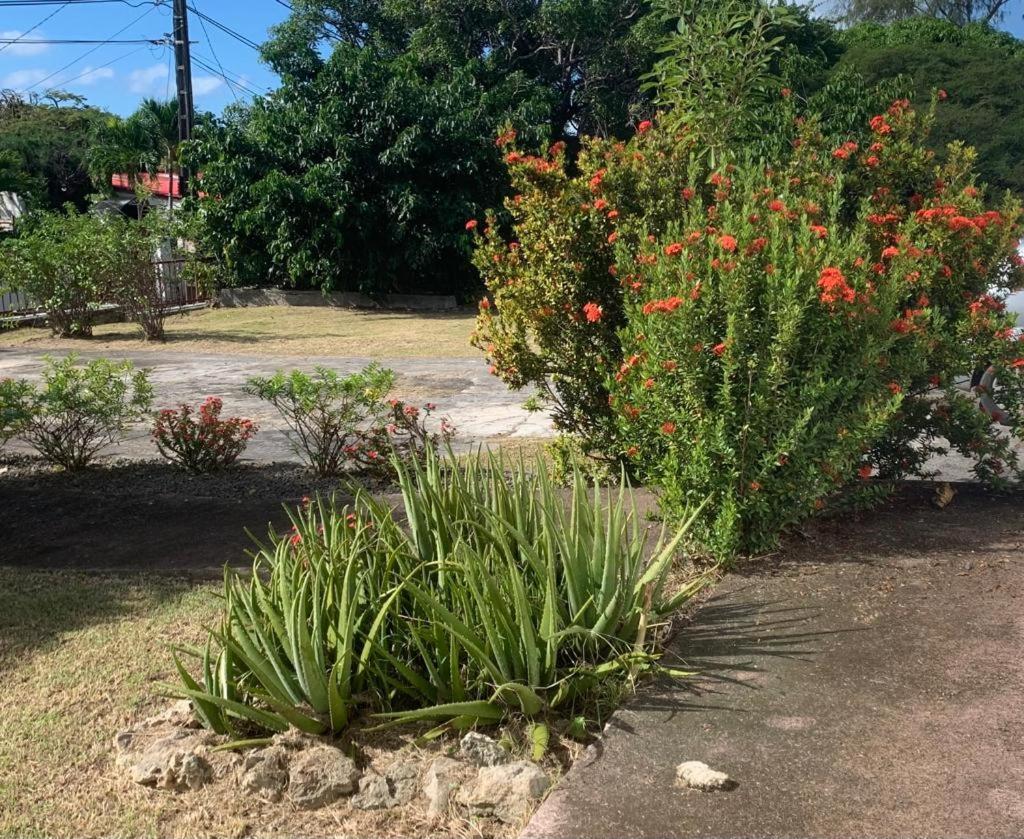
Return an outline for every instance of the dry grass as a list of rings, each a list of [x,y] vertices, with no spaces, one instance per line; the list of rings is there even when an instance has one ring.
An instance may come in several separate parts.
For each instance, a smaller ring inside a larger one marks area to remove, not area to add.
[[[162,709],[168,701],[154,695],[160,682],[174,682],[168,645],[197,643],[217,614],[219,585],[140,575],[125,577],[64,571],[50,572],[0,567],[0,750],[0,837],[19,837],[338,836],[379,836],[508,837],[517,831],[489,820],[429,816],[417,805],[390,811],[362,812],[340,804],[312,812],[297,810],[287,802],[270,804],[239,793],[231,781],[220,781],[199,791],[180,795],[136,786],[114,765],[113,734]],[[380,767],[397,748],[413,749],[414,732],[363,733],[356,736],[358,750]],[[452,748],[453,743],[438,740],[424,747],[433,752]],[[553,754],[548,770],[558,773]]]
[[[468,342],[474,323],[473,312],[431,313],[364,311],[339,308],[274,306],[230,309],[207,309],[170,317],[167,321],[167,340],[164,344],[143,341],[135,324],[96,325],[92,340],[64,340],[52,338],[47,329],[25,328],[0,333],[0,348],[65,351],[85,349],[106,352],[133,350],[298,356],[347,356],[377,358],[474,358],[480,355]]]

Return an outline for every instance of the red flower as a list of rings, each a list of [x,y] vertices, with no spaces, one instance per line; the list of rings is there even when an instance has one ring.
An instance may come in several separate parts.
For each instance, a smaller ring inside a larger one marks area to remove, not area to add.
[[[947,91],[943,89],[939,89],[937,92],[937,96],[939,100],[945,100],[949,97]]]
[[[870,478],[872,474],[872,468],[870,464],[864,464],[859,467],[858,472],[859,477],[863,480],[866,480]]]
[[[681,195],[684,200],[689,201],[694,197],[695,193],[693,189],[689,187],[686,187],[681,190]]]
[[[678,366],[676,361],[672,360],[667,360],[662,362],[661,367],[665,370],[670,372],[675,370]]]
[[[600,198],[594,201],[593,205],[594,209],[598,210],[602,210],[608,206],[608,202],[604,199]]]
[[[681,253],[683,249],[683,244],[676,242],[668,244],[664,249],[665,256],[675,256]]]
[[[827,267],[821,270],[818,282],[820,293],[820,300],[829,305],[834,305],[840,302],[852,303],[856,296],[854,289],[850,287],[840,269],[833,267]]]
[[[736,250],[737,245],[737,241],[733,236],[725,234],[718,239],[718,243],[722,249],[728,252],[732,252]]]
[[[639,123],[637,127],[637,133],[642,134],[649,130],[652,126],[652,120],[644,120]]]
[[[465,229],[469,231],[474,230],[478,225],[478,221],[475,219],[469,219],[465,225]]]
[[[880,135],[890,134],[893,128],[887,123],[884,115],[875,115],[870,121],[871,130]]]
[[[676,430],[676,423],[669,421],[667,421],[662,424],[660,428],[661,432],[667,435],[673,434]]]
[[[593,323],[600,321],[603,314],[603,307],[594,302],[588,302],[582,308],[588,322]]]
[[[783,98],[789,98],[792,92],[790,88],[786,87],[782,87],[780,93]]]
[[[878,166],[880,162],[879,158],[875,156],[870,156],[865,161],[866,165],[873,168]]]
[[[759,482],[755,480],[750,482],[749,486],[750,490],[755,492],[760,490],[762,487]]]
[[[712,351],[717,357],[721,357],[724,353],[727,346],[725,342],[721,342],[712,347]]]
[[[881,255],[883,259],[889,259],[899,255],[899,248],[893,246],[889,246],[882,250]]]
[[[895,396],[902,393],[902,387],[896,382],[889,382],[887,386],[891,394]]]
[[[821,225],[810,225],[809,228],[819,239],[823,239],[827,238],[828,234],[827,228]]]
[[[768,205],[770,210],[774,212],[784,212],[786,208],[783,202],[778,199],[774,199]]]
[[[618,236],[618,232],[613,232],[607,236],[607,243],[612,244],[617,240]]]
[[[481,299],[479,304],[479,308],[483,310],[489,310],[491,304],[488,298],[484,297],[486,298]]]

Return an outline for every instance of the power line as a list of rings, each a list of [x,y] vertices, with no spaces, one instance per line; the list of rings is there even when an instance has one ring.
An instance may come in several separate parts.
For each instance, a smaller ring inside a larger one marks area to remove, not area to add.
[[[152,4],[152,6],[122,28],[111,35],[107,42],[101,43],[86,51],[67,64],[25,88],[21,92],[26,93],[33,88],[38,86],[52,78],[97,51],[100,47],[109,42],[140,21],[154,10],[158,6]]]
[[[13,44],[18,42],[26,36],[37,29],[52,18],[69,5],[69,2],[64,2],[61,6],[49,14],[36,24],[24,32],[17,38],[13,41],[0,46],[0,54]]]
[[[192,12],[203,22],[203,19],[241,43],[257,51],[260,49],[260,45],[230,27],[198,10],[194,5],[187,5],[188,10]]]
[[[200,16],[199,21],[214,60],[221,72],[221,74],[228,86],[235,101],[238,102],[238,96],[234,86],[224,73],[224,69],[214,48],[212,40],[209,35],[204,19]]]
[[[228,77],[226,73],[213,67],[196,54],[192,55],[193,62],[208,72],[220,77],[230,86],[233,82]],[[261,96],[265,93],[256,90],[236,78],[233,83],[242,91],[252,96]]]
[[[61,82],[59,86],[64,87],[99,70],[103,69],[111,65],[126,59],[146,49],[146,45],[125,54],[94,68],[91,68],[72,78]]]
[[[125,45],[146,44],[159,45],[165,42],[165,38],[113,39],[33,39],[11,38],[0,38],[0,43],[8,46],[19,43],[25,45],[86,45],[90,44],[109,45]]]
[[[140,2],[130,2],[130,0],[0,0],[0,7],[8,8],[13,7],[43,7],[56,5],[65,6],[74,6],[113,3],[119,3],[136,8],[148,5],[158,6],[163,4],[166,0],[140,0]]]

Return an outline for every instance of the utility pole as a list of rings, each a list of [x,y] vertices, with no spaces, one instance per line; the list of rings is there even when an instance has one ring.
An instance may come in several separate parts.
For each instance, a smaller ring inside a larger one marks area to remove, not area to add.
[[[191,139],[194,119],[191,61],[186,0],[173,0],[173,38],[178,106],[178,141],[186,141]],[[182,197],[189,191],[189,173],[185,167],[180,167],[179,184]]]

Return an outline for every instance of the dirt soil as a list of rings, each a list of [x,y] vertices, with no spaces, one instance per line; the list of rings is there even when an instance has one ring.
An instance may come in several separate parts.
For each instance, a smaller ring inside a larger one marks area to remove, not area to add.
[[[314,478],[296,464],[241,465],[217,474],[196,477],[159,462],[122,461],[75,475],[53,471],[28,458],[10,458],[0,463],[0,509],[4,509],[7,525],[0,551],[0,564],[38,569],[56,568],[182,574],[201,578],[219,576],[225,564],[248,565],[246,550],[254,546],[245,529],[258,538],[265,536],[270,525],[279,533],[291,526],[283,504],[298,505],[304,495],[337,493],[341,504],[348,498],[343,481]]]
[[[818,523],[779,553],[725,578],[674,641],[669,658],[701,672],[696,681],[646,686],[614,716],[602,741],[578,762],[533,818],[525,837],[727,837],[1024,836],[1024,656],[1024,497],[998,496],[964,485],[951,505],[940,511],[929,504],[930,489],[918,485],[875,512]],[[675,767],[695,759],[729,774],[737,784],[730,792],[706,793],[675,786]]]

